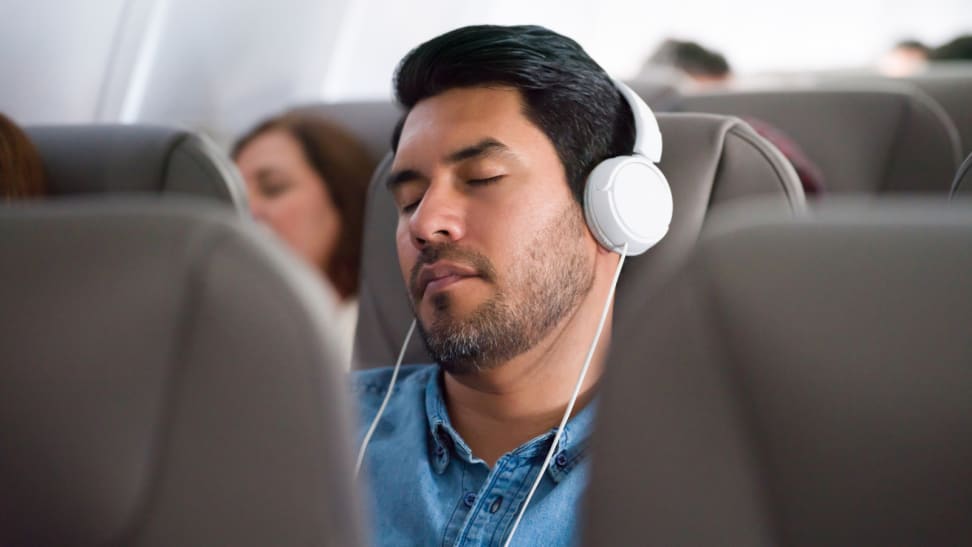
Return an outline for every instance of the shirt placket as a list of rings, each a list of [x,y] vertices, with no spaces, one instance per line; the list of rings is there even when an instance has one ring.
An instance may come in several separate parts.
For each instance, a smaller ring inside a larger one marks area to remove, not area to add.
[[[537,466],[530,463],[529,458],[509,454],[504,456],[498,461],[477,493],[461,533],[457,538],[455,546],[485,546],[502,544],[533,477],[533,471]]]

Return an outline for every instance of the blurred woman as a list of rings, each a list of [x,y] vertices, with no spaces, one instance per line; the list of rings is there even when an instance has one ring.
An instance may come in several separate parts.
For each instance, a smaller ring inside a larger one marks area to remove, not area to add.
[[[0,198],[4,201],[10,201],[28,198],[40,197],[46,194],[47,186],[41,159],[35,147],[24,132],[10,119],[0,112]]]
[[[364,210],[369,180],[376,163],[361,143],[337,125],[315,114],[291,112],[261,122],[234,145],[232,154],[246,182],[250,206],[256,219],[266,224],[299,255],[317,268],[341,300],[337,331],[347,342],[350,351],[357,314],[357,298]]]

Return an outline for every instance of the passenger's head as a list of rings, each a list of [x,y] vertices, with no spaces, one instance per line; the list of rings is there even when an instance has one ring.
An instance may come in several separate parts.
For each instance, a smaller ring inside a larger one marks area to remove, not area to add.
[[[879,63],[879,68],[882,73],[888,76],[897,77],[907,76],[921,71],[926,65],[931,49],[920,41],[908,39],[896,43],[892,49],[886,53]]]
[[[10,119],[0,112],[0,196],[4,201],[11,200],[40,197],[46,194],[47,188],[42,162],[36,149],[26,134]]]
[[[334,123],[312,114],[293,112],[266,120],[239,139],[233,148],[232,154],[246,181],[249,200],[254,216],[267,224],[300,255],[319,268],[342,297],[347,298],[357,295],[364,207],[368,184],[375,163],[361,143]]]
[[[578,305],[595,281],[595,273],[610,253],[599,246],[586,226],[581,205],[586,178],[595,165],[606,158],[631,153],[635,139],[631,111],[610,78],[573,40],[537,26],[471,26],[452,31],[418,46],[401,61],[395,79],[396,96],[407,111],[393,138],[395,156],[388,182],[399,210],[397,241],[400,262],[424,339],[434,358],[447,369],[458,373],[493,367],[535,346]]]
[[[666,67],[675,69],[686,76],[694,84],[704,86],[721,85],[727,82],[731,76],[731,67],[723,54],[707,48],[695,42],[669,39],[662,43],[656,51],[646,61],[644,70],[650,70],[656,67]]]

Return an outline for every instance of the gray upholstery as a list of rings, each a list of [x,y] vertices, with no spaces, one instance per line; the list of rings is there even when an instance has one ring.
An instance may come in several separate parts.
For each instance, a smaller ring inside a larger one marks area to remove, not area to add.
[[[660,296],[638,311],[644,320],[616,333],[602,384],[583,545],[760,545],[803,546],[968,545],[972,543],[972,352],[967,330],[972,322],[972,204],[913,203],[873,205],[846,205],[826,200],[807,218],[797,220],[740,209],[710,221],[696,254]]]
[[[242,212],[247,211],[245,187],[235,166],[225,154],[204,138],[182,129],[151,126],[125,125],[69,125],[65,126],[28,126],[25,130],[38,149],[48,178],[50,192],[56,196],[84,193],[161,193],[211,198],[230,205]]]
[[[319,280],[252,225],[245,225],[225,209],[194,202],[103,199],[66,200],[0,208],[0,348],[0,545],[264,546],[269,545],[361,545],[351,473],[343,377],[327,327],[332,301],[321,289]]]
[[[944,71],[930,71],[924,74],[905,79],[905,81],[919,88],[941,105],[955,124],[961,138],[962,150],[964,154],[972,153],[972,63],[968,63],[964,70]]]
[[[777,150],[737,119],[713,115],[659,114],[658,119],[665,141],[665,149],[660,167],[669,179],[674,195],[674,216],[670,232],[662,243],[644,255],[628,261],[622,274],[615,311],[615,323],[633,320],[630,310],[639,308],[694,244],[710,204],[756,195],[768,196],[780,210],[791,211],[804,207],[803,190],[792,168]],[[370,367],[394,364],[412,317],[398,263],[394,239],[397,215],[390,196],[382,185],[390,163],[390,156],[377,170],[372,182],[366,215],[358,325],[355,342],[355,355],[360,366]],[[405,363],[429,362],[429,358],[419,339],[415,336],[406,354]]]
[[[875,84],[900,84],[919,89],[938,103],[948,115],[955,125],[959,133],[963,154],[972,153],[972,83],[972,62],[938,62],[930,65],[927,69],[916,75],[900,78],[889,79],[872,74],[853,77],[847,75],[830,77],[835,81],[842,81]]]
[[[303,106],[298,110],[305,110],[322,115],[340,124],[354,134],[365,146],[375,160],[379,160],[389,153],[391,148],[391,138],[394,127],[403,113],[397,105],[389,101],[362,101],[360,102],[325,103]]]
[[[683,110],[750,117],[766,122],[781,130],[803,148],[807,155],[823,172],[827,192],[933,192],[946,193],[960,159],[959,141],[955,126],[939,105],[918,91],[849,89],[788,90],[714,93],[686,96],[683,100]]]

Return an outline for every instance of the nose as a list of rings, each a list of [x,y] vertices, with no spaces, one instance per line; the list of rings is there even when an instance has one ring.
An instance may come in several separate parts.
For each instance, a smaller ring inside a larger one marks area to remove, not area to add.
[[[463,195],[449,184],[438,184],[433,182],[428,188],[409,220],[409,231],[412,244],[420,250],[431,244],[459,241],[465,234],[465,199]]]

